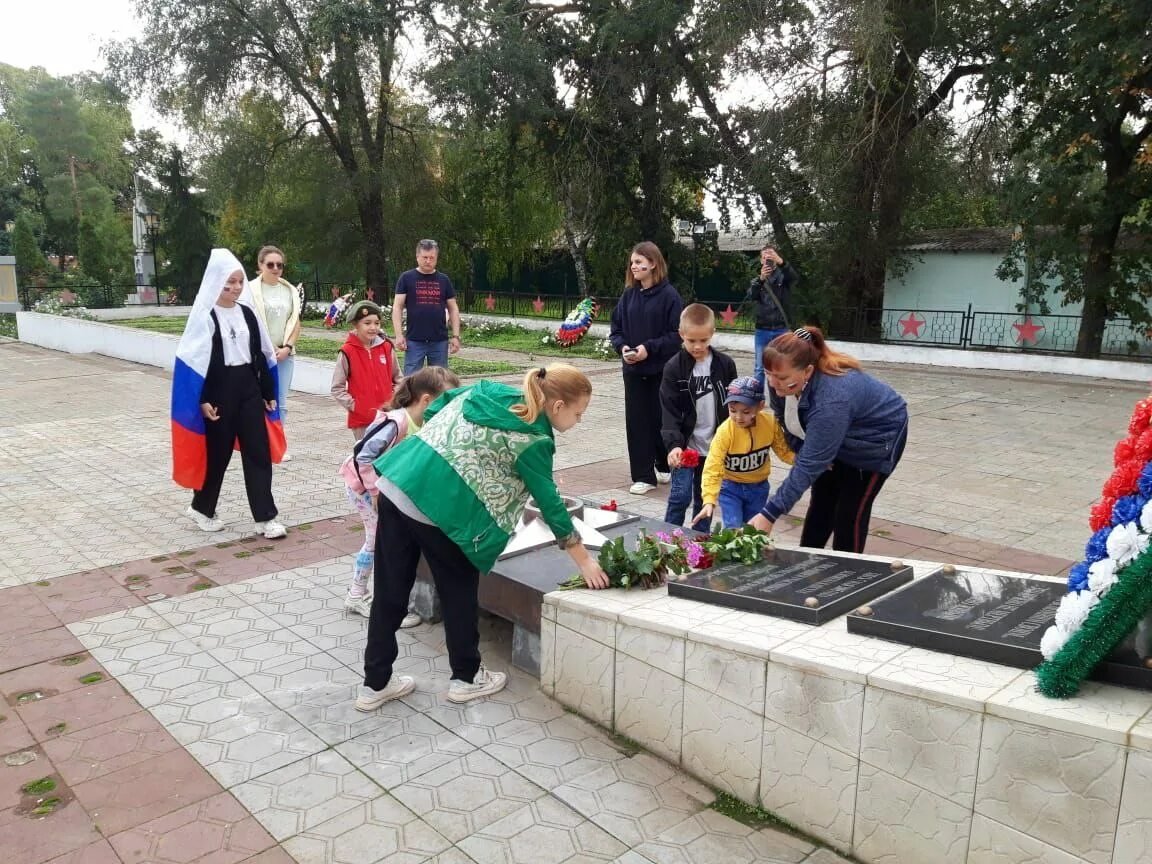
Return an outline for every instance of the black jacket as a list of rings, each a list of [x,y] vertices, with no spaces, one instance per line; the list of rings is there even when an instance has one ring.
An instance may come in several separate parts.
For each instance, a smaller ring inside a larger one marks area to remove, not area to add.
[[[623,374],[628,375],[660,375],[665,364],[676,352],[680,343],[679,320],[683,305],[682,299],[674,287],[665,279],[648,289],[642,289],[637,285],[624,291],[612,312],[609,341],[618,354],[625,345],[634,348],[644,345],[649,356],[642,362],[635,364],[623,363]]]
[[[686,350],[682,349],[664,367],[660,390],[662,417],[661,436],[666,449],[687,447],[695,427],[697,418],[695,401],[690,388],[692,372],[696,362]],[[712,355],[711,377],[716,408],[716,426],[725,420],[724,401],[728,386],[737,376],[736,366],[731,357],[713,348]]]
[[[786,314],[792,289],[798,281],[798,274],[788,262],[784,262],[765,280],[758,276],[752,279],[746,294],[746,299],[756,301],[756,329],[766,330],[789,329],[789,325]]]
[[[259,327],[255,314],[249,307],[240,304],[249,333],[250,355],[252,359],[251,367],[258,383],[264,401],[271,401],[277,398],[276,387],[274,383],[261,347]],[[200,399],[201,403],[218,404],[222,385],[222,377],[225,366],[222,340],[218,318],[213,310],[211,314],[214,326],[209,367],[203,385]]]

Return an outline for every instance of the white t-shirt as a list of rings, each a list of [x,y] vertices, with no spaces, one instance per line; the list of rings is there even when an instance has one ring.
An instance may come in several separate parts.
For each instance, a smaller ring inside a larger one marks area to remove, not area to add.
[[[228,308],[215,305],[214,310],[219,323],[223,350],[224,361],[227,366],[243,366],[251,363],[250,339],[247,323],[240,303]]]
[[[690,391],[695,402],[696,414],[696,423],[688,446],[704,455],[708,452],[716,427],[716,414],[713,382],[711,376],[712,356],[710,352],[705,359],[697,362],[693,368],[690,381]]]
[[[287,323],[293,311],[293,301],[291,289],[280,283],[273,285],[262,285],[262,292],[268,332],[274,346],[280,347],[285,344],[287,337]]]

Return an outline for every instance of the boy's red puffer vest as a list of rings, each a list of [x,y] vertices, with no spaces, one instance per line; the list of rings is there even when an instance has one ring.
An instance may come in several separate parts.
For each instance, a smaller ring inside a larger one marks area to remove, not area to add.
[[[393,396],[392,374],[394,361],[393,345],[388,339],[383,339],[368,350],[364,347],[355,333],[350,333],[341,350],[349,363],[348,392],[354,398],[355,410],[348,412],[347,428],[365,427],[372,423],[378,410],[385,406]]]

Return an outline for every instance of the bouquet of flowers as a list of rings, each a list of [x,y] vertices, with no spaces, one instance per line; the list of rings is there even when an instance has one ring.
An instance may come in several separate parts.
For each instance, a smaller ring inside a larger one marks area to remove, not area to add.
[[[701,461],[701,454],[695,449],[688,448],[683,450],[681,454],[681,467],[688,468],[695,468],[699,466]]]

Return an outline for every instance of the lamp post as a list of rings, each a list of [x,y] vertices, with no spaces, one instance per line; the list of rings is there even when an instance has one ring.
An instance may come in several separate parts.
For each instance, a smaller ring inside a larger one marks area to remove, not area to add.
[[[692,237],[693,256],[692,289],[693,298],[697,298],[698,260],[698,253],[700,242],[707,237],[718,235],[718,224],[713,221],[707,221],[695,223],[685,220],[679,220],[677,227],[681,237]]]
[[[161,293],[158,262],[156,252],[156,242],[160,220],[159,214],[149,208],[141,214],[150,245],[152,261],[152,271],[153,281],[156,293],[156,301],[159,306],[161,300]]]

